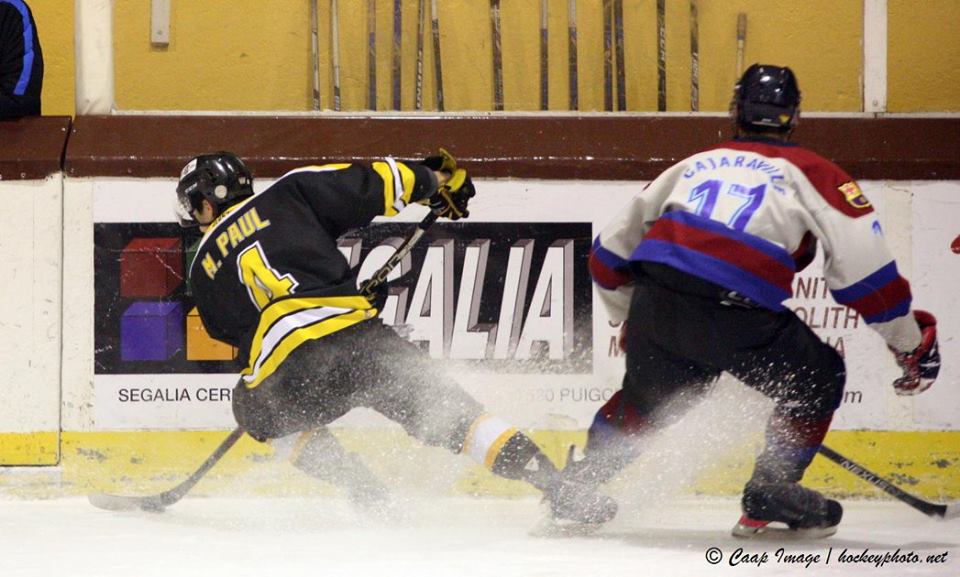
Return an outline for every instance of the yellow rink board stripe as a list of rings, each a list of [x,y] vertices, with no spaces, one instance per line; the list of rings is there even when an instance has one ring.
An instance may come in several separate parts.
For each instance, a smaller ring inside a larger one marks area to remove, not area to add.
[[[219,445],[229,431],[152,432],[63,432],[57,487],[44,487],[44,495],[80,495],[95,491],[135,493],[166,490],[185,478]],[[908,432],[836,431],[829,434],[826,443],[832,448],[915,495],[934,500],[960,500],[960,432]],[[357,452],[376,474],[416,486],[418,479],[433,478],[435,472],[459,464],[455,475],[448,475],[449,493],[511,496],[533,494],[534,490],[519,482],[500,479],[465,457],[455,458],[442,449],[425,447],[396,429],[333,429],[347,449]],[[297,495],[330,493],[331,487],[298,472],[287,461],[274,461],[271,448],[245,436],[191,493],[215,495],[227,488],[227,494]],[[754,443],[729,449],[700,473],[688,492],[736,496],[751,473],[753,456],[762,445],[762,437]],[[803,484],[836,496],[886,498],[881,491],[819,456],[807,472]],[[0,433],[0,463],[20,462],[39,466],[57,456],[49,443],[56,433],[44,432],[26,434]],[[542,431],[528,432],[552,460],[561,464],[571,443],[583,446],[585,431]],[[37,486],[29,482],[30,468],[0,467],[0,494],[28,496]],[[629,477],[612,482],[612,492],[618,483],[632,483]],[[38,474],[50,467],[34,467]]]
[[[56,465],[59,460],[58,450],[59,446],[58,431],[50,432],[16,433],[0,433],[0,466],[17,465],[29,466]]]

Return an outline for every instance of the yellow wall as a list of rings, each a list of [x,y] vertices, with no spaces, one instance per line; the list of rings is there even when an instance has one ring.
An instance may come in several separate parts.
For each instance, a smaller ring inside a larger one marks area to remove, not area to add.
[[[117,107],[124,110],[310,110],[309,0],[172,0],[170,47],[157,49],[149,43],[150,0],[126,0],[114,3]],[[748,24],[744,63],[759,61],[788,64],[798,72],[806,111],[860,111],[861,103],[862,0],[699,0],[700,110],[725,111],[735,77],[737,12],[748,14]],[[960,111],[960,3],[953,0],[889,0],[889,111]],[[491,110],[492,84],[489,4],[486,0],[439,0],[446,110]],[[539,2],[535,0],[501,0],[506,110],[536,110],[539,106]],[[45,55],[44,114],[74,114],[74,0],[32,0]],[[656,0],[624,0],[628,109],[640,111],[656,110]],[[365,110],[367,100],[366,0],[340,0],[340,57],[343,110]],[[582,111],[603,108],[602,0],[578,0],[579,97]],[[666,0],[668,111],[690,110],[689,0]],[[550,0],[550,109],[567,110],[567,0]],[[391,107],[392,0],[377,0],[378,109]],[[417,0],[403,0],[403,109],[414,109]],[[322,107],[333,107],[329,31],[330,0],[319,0]],[[424,109],[434,109],[432,51],[428,26],[423,77]]]
[[[960,3],[955,0],[889,0],[888,109],[893,112],[936,111],[960,111],[960,86]]]
[[[308,0],[206,0],[202,2],[173,1],[171,43],[166,50],[149,46],[149,0],[129,0],[115,5],[115,33],[118,106],[122,109],[202,109],[309,110],[310,69]],[[799,73],[807,110],[854,111],[860,108],[859,80],[862,8],[861,0],[763,0],[733,0],[722,2],[700,2],[701,111],[725,111],[735,77],[737,11],[747,12],[749,20],[744,62],[764,61],[788,63]],[[478,0],[441,0],[440,7],[446,110],[488,110],[492,108],[492,76],[489,2]],[[539,1],[502,0],[502,21],[506,110],[537,110],[539,100]],[[624,0],[624,11],[628,109],[656,110],[656,0]],[[366,1],[340,0],[340,61],[343,110],[365,110],[367,98]],[[579,96],[582,110],[600,110],[603,106],[603,47],[602,0],[578,0]],[[690,110],[689,1],[668,0],[666,13],[668,110]],[[568,109],[567,0],[550,0],[550,101],[552,110]],[[392,0],[377,1],[378,109],[391,106]],[[417,0],[403,0],[403,109],[414,109]],[[323,108],[332,108],[332,77],[330,61],[329,0],[320,0],[321,80]],[[435,108],[430,35],[425,43],[424,108]]]
[[[27,0],[34,15],[44,57],[44,82],[42,94],[42,114],[47,115],[63,115],[72,116],[75,111],[74,0]]]

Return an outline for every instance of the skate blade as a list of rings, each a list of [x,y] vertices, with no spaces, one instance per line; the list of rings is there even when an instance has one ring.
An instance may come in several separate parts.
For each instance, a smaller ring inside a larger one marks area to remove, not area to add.
[[[803,528],[793,529],[782,523],[758,521],[742,518],[731,530],[732,537],[743,539],[768,540],[795,540],[822,539],[833,535],[837,532],[838,526],[818,528]]]
[[[542,520],[533,528],[529,532],[530,537],[547,538],[560,538],[583,537],[592,535],[598,531],[603,524],[583,523],[572,521],[558,520],[548,516]]]

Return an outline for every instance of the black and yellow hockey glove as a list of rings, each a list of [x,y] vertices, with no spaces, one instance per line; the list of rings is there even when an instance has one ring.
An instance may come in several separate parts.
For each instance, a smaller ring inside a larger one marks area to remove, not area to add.
[[[474,185],[464,169],[455,169],[450,178],[445,184],[440,186],[437,191],[429,199],[429,205],[432,211],[439,217],[443,217],[452,220],[457,220],[470,216],[467,208],[469,200],[476,194]]]

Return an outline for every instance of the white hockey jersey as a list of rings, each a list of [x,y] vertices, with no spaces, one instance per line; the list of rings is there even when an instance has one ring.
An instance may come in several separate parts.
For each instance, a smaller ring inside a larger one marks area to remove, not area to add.
[[[632,287],[632,263],[647,261],[668,265],[736,292],[775,312],[784,309],[783,301],[791,297],[793,276],[812,260],[818,240],[825,253],[824,276],[836,302],[852,307],[898,351],[911,351],[920,343],[920,333],[911,311],[910,284],[899,274],[875,212],[855,181],[834,163],[793,143],[754,138],[733,140],[689,157],[666,170],[637,195],[595,239],[590,259],[591,273],[613,321],[626,319]]]

